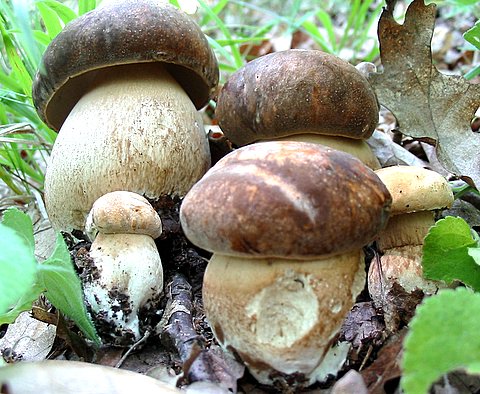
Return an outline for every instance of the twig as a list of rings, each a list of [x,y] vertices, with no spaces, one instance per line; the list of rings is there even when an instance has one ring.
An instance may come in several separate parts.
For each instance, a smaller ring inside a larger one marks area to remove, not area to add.
[[[115,368],[120,368],[123,363],[126,359],[133,351],[147,340],[151,333],[151,331],[147,330],[141,339],[132,345],[122,357],[115,365]]]

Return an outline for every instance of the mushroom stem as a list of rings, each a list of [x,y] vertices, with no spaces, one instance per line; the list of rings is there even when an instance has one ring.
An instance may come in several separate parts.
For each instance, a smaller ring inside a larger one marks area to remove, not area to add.
[[[272,384],[272,372],[277,371],[285,374],[302,373],[309,379],[315,379],[315,370],[322,361],[341,325],[345,316],[353,305],[365,282],[364,261],[363,253],[358,250],[353,252],[328,258],[309,261],[301,261],[277,259],[259,259],[244,257],[235,257],[214,253],[207,267],[204,278],[203,297],[208,320],[219,342],[224,348],[236,351],[245,362],[251,373],[263,384]]]
[[[303,133],[301,134],[294,134],[276,139],[280,141],[285,140],[314,143],[324,145],[328,147],[348,153],[362,161],[365,165],[374,170],[381,168],[381,165],[368,144],[364,140],[349,138],[338,136]]]
[[[46,205],[52,224],[58,229],[69,231],[73,228],[83,229],[86,217],[96,199],[112,190],[129,190],[153,199],[163,195],[183,196],[211,165],[208,144],[201,118],[187,94],[160,63],[141,64],[116,66],[95,71],[92,87],[77,103],[63,124],[53,149],[50,164],[47,170],[45,186]]]
[[[96,324],[109,323],[113,326],[109,334],[115,345],[123,345],[140,339],[140,324],[138,315],[141,310],[149,309],[160,297],[163,287],[163,272],[160,257],[152,236],[141,234],[103,234],[99,233],[91,245],[90,256],[99,275],[91,281],[84,284],[85,300],[90,307]]]
[[[418,212],[397,215],[389,217],[386,228],[379,234],[378,245],[381,252],[397,247],[423,245],[423,241],[429,230],[435,223],[433,211],[422,211]]]

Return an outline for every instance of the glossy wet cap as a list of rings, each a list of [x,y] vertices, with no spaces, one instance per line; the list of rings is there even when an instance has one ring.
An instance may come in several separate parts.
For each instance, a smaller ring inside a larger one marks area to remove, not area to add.
[[[203,249],[225,255],[309,259],[351,251],[362,247],[372,241],[384,226],[388,215],[391,201],[390,194],[375,173],[351,155],[315,144],[300,142],[280,141],[254,144],[236,150],[221,159],[187,194],[181,206],[180,219],[185,234],[191,242]]]
[[[234,144],[242,146],[255,141],[276,138],[294,134],[311,133],[342,136],[359,139],[368,138],[373,132],[378,122],[379,107],[374,92],[366,78],[353,66],[333,55],[315,50],[297,50],[293,49],[267,55],[250,62],[231,76],[222,89],[217,103],[216,116],[223,131]]]
[[[33,98],[38,114],[48,126],[56,130],[60,128],[68,114],[79,99],[87,90],[95,75],[95,70],[118,65],[151,62],[163,62],[167,64],[167,69],[184,89],[196,107],[200,108],[206,104],[218,82],[218,66],[215,56],[199,26],[188,16],[166,2],[151,0],[118,0],[98,8],[69,23],[50,44],[45,52],[33,85]]]

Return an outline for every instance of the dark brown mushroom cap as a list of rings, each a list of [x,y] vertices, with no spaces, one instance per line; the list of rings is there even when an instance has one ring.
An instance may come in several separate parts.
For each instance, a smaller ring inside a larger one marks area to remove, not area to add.
[[[330,135],[339,135],[356,139],[367,138],[372,134],[378,122],[378,113],[379,109],[374,92],[366,78],[350,64],[332,55],[316,50],[287,50],[266,55],[248,63],[229,78],[219,95],[216,111],[219,124],[227,137],[236,145],[242,146],[255,141],[303,133],[314,133]]]
[[[218,82],[218,66],[215,56],[199,26],[188,16],[169,4],[153,0],[127,0],[117,1],[92,11],[73,21],[53,40],[46,50],[33,85],[33,99],[37,110],[43,121],[53,129],[58,130],[73,107],[88,88],[89,82],[94,78],[96,70],[117,65],[147,62],[163,62],[167,64],[167,69],[184,89],[197,108],[204,106]]]
[[[206,250],[226,255],[310,259],[351,251],[362,247],[372,241],[384,226],[388,215],[391,202],[390,194],[375,173],[351,155],[316,144],[286,141],[253,144],[234,151],[223,158],[187,193],[180,210],[180,220],[186,236],[194,244]]]

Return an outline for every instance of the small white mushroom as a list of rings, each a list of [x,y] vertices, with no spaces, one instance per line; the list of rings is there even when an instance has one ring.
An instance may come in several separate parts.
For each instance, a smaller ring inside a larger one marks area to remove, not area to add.
[[[97,325],[104,323],[108,324],[110,337],[108,340],[117,345],[123,345],[139,339],[141,330],[138,314],[142,309],[149,308],[159,297],[163,288],[163,273],[160,257],[154,239],[161,235],[162,227],[160,218],[146,199],[135,193],[123,191],[107,193],[95,202],[87,219],[86,228],[91,235],[97,233],[90,250],[90,256],[93,261],[88,279],[84,284],[85,299],[95,317]]]

